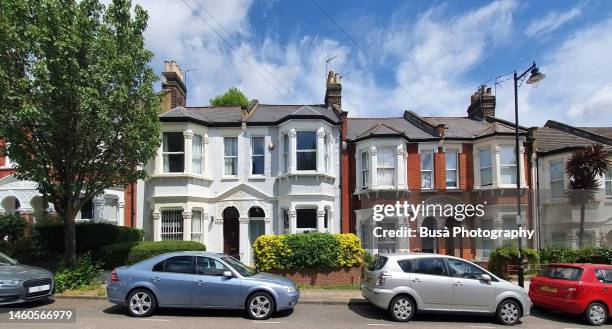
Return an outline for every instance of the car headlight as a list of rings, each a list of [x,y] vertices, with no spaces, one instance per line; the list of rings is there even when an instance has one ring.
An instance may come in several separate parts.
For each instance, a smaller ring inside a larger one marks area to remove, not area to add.
[[[21,284],[23,282],[20,280],[0,280],[0,287],[17,286]]]
[[[296,287],[294,286],[286,286],[288,294],[289,293],[297,292],[296,291]]]

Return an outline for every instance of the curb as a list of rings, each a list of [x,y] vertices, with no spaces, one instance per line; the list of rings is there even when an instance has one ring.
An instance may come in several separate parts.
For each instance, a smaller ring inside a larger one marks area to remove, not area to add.
[[[319,300],[311,299],[309,300],[300,300],[297,304],[324,305],[360,305],[369,303],[366,299],[354,299],[346,301],[337,301]],[[55,295],[52,299],[69,300],[107,300],[107,297],[101,296],[69,296]]]

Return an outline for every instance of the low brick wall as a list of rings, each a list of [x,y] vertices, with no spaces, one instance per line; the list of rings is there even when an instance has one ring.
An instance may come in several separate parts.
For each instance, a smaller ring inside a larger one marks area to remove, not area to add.
[[[328,285],[351,284],[358,284],[361,280],[361,267],[352,267],[350,268],[345,268],[337,270],[302,269],[297,271],[271,271],[272,273],[281,275],[294,280],[297,284],[314,285]]]

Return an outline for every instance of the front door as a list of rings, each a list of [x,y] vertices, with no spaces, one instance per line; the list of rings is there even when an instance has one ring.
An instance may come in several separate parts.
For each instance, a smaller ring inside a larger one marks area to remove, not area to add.
[[[239,219],[239,215],[238,210],[234,207],[227,207],[223,212],[223,229],[224,249],[224,253],[235,257],[239,259]]]

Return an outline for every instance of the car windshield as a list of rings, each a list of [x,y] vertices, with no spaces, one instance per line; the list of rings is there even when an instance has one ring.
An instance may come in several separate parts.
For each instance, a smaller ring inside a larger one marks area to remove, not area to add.
[[[14,265],[18,264],[17,260],[14,259],[0,252],[0,265]]]
[[[552,267],[547,267],[542,270],[539,275],[544,277],[548,277],[548,278],[565,280],[578,281],[581,276],[583,271],[581,268],[567,267],[560,267],[550,266]]]
[[[245,265],[239,261],[232,257],[223,257],[222,260],[224,261],[233,268],[244,277],[252,276],[258,273],[259,272]]]

